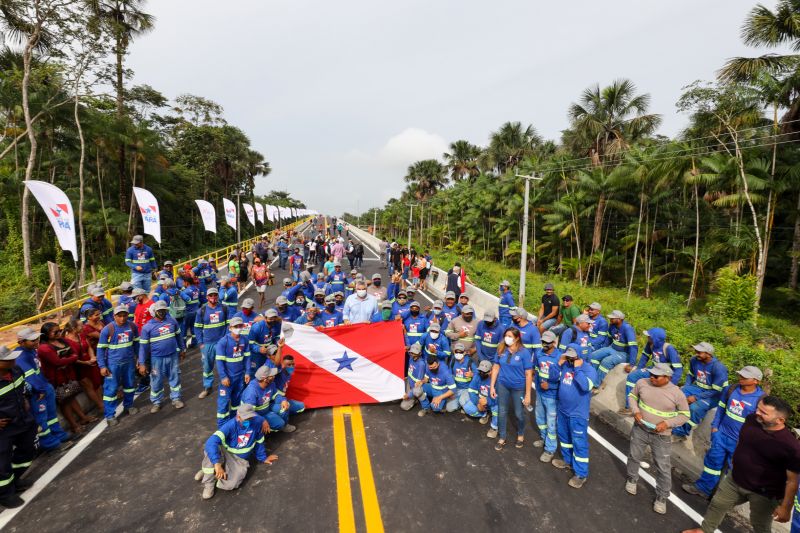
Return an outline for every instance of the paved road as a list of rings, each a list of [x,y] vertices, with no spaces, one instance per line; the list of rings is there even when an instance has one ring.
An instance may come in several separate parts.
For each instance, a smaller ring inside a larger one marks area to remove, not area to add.
[[[539,451],[529,445],[535,435],[528,429],[525,448],[495,452],[484,427],[460,414],[416,416],[416,411],[402,412],[396,403],[360,407],[366,441],[358,436],[356,415],[328,409],[311,410],[296,417],[297,433],[270,435],[267,448],[281,457],[273,466],[255,465],[242,488],[234,492],[218,491],[213,501],[201,501],[199,484],[192,480],[202,457],[202,443],[215,428],[215,398],[199,399],[201,370],[197,350],[192,350],[181,368],[186,409],[178,412],[169,407],[152,416],[145,410],[102,432],[6,526],[9,532],[116,531],[151,531],[169,528],[180,531],[336,531],[341,517],[351,513],[357,531],[375,531],[375,508],[385,531],[574,531],[578,532],[677,531],[692,526],[692,520],[672,505],[666,517],[651,512],[653,489],[641,483],[638,497],[624,493],[624,464],[595,442],[591,443],[591,471],[589,483],[579,491],[567,487],[568,474],[538,462]],[[614,446],[625,452],[627,441],[597,420],[591,425]],[[30,474],[37,477],[45,473],[59,457],[37,461]],[[334,428],[336,418],[344,421],[340,452],[337,460]],[[351,498],[337,498],[337,464],[340,484],[349,485]],[[680,493],[682,499],[702,514],[705,503]],[[370,275],[379,268],[377,260],[368,258],[363,272]],[[747,531],[727,520],[722,531]],[[267,289],[270,304],[279,293],[278,285]],[[363,463],[367,447],[371,477]],[[370,498],[370,482],[374,483],[376,502]],[[138,398],[136,405],[147,408],[146,398]]]

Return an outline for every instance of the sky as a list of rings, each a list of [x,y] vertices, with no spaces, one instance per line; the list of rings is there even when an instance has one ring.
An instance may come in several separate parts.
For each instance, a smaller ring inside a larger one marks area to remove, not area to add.
[[[509,120],[533,125],[543,137],[556,140],[568,124],[567,109],[589,85],[609,85],[615,78],[631,78],[640,93],[651,94],[651,111],[664,117],[659,133],[673,136],[686,125],[687,117],[674,108],[684,86],[698,79],[711,80],[728,57],[753,56],[762,52],[743,46],[738,31],[755,0],[671,0],[667,3],[630,0],[547,2],[532,0],[405,0],[399,3],[377,0],[149,0],[147,10],[157,18],[154,31],[134,41],[126,65],[134,71],[133,84],[148,83],[170,99],[188,92],[221,103],[227,122],[242,129],[271,164],[273,173],[257,180],[256,193],[285,190],[311,208],[329,214],[362,212],[402,193],[406,168],[418,159],[441,158],[449,143],[462,138],[483,147],[491,133]],[[761,0],[772,8],[775,0]]]

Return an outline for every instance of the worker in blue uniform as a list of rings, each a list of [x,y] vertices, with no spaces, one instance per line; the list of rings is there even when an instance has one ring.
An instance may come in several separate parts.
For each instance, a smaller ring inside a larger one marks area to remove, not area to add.
[[[324,327],[324,322],[320,315],[320,311],[315,302],[308,302],[305,313],[294,322],[303,325],[308,325],[314,327]]]
[[[218,288],[211,287],[206,292],[207,302],[198,309],[194,325],[194,332],[201,354],[203,390],[197,397],[203,399],[212,393],[216,352],[215,346],[218,341],[224,337],[227,330],[228,318],[228,309],[219,302]]]
[[[31,398],[31,413],[35,420],[38,427],[38,433],[39,447],[45,451],[60,449],[62,444],[71,440],[75,436],[64,431],[59,423],[55,391],[53,387],[41,373],[37,355],[40,333],[31,328],[25,327],[17,332],[18,348],[14,350],[16,357],[16,364],[23,373],[26,384],[30,388]]]
[[[587,314],[580,314],[575,319],[575,323],[565,328],[561,334],[558,344],[559,350],[563,352],[569,344],[576,344],[580,347],[579,356],[587,362],[591,362],[592,347],[590,334],[592,321]]]
[[[220,381],[217,405],[217,423],[219,427],[234,415],[238,408],[244,387],[249,383],[250,377],[247,372],[250,367],[250,347],[249,338],[243,334],[244,322],[240,317],[232,317],[229,322],[228,333],[216,345],[216,355],[215,362]]]
[[[219,280],[219,291],[220,303],[224,305],[228,310],[228,316],[233,316],[237,310],[238,304],[238,293],[236,283],[232,282],[228,276],[221,276]]]
[[[683,373],[683,365],[679,354],[674,346],[666,342],[666,330],[657,327],[646,330],[642,333],[647,337],[647,342],[636,365],[625,365],[625,371],[628,375],[626,381],[625,397],[628,398],[634,386],[639,380],[650,376],[649,369],[657,363],[669,364],[673,371],[670,381],[677,386]],[[632,415],[627,405],[618,412],[624,415]],[[600,389],[594,389],[592,393],[597,393]]]
[[[550,365],[550,378],[559,380],[557,402],[558,406],[557,433],[563,459],[552,459],[551,464],[560,469],[571,468],[574,474],[569,481],[569,486],[578,489],[585,485],[589,472],[589,437],[588,433],[589,409],[591,398],[591,390],[596,386],[597,374],[594,368],[579,356],[580,346],[571,343],[560,357],[557,365]]]
[[[427,367],[426,358],[422,358],[422,347],[420,343],[416,342],[409,347],[409,359],[405,382],[405,392],[400,404],[401,409],[408,412],[425,394],[423,390],[424,379],[427,371]]]
[[[284,355],[280,362],[280,370],[275,379],[276,392],[273,397],[273,404],[272,411],[282,418],[286,424],[281,429],[282,432],[290,433],[296,431],[296,426],[288,423],[290,416],[301,413],[305,410],[305,405],[300,401],[287,398],[288,388],[293,374],[295,370],[295,364],[294,357],[290,355]]]
[[[101,313],[103,322],[106,324],[112,320],[113,310],[113,305],[105,296],[104,291],[98,286],[89,288],[89,293],[90,297],[82,304],[79,310],[79,315],[82,322],[85,323],[88,316],[87,312],[92,309],[98,309]]]
[[[404,289],[398,289],[392,308],[393,314],[398,315],[402,317],[409,311],[410,306],[410,302],[408,298],[407,291]]]
[[[453,347],[453,352],[448,364],[441,356],[439,357],[440,363],[448,365],[453,376],[456,386],[455,395],[461,407],[469,398],[469,387],[471,382],[477,371],[477,365],[471,358],[466,356],[466,347],[461,343],[456,343]]]
[[[601,312],[602,308],[601,304],[594,302],[588,306],[587,313],[592,321],[592,324],[590,332],[590,337],[593,351],[598,350],[608,345],[610,342],[608,334],[609,325],[605,317],[603,317]]]
[[[711,408],[717,406],[724,388],[728,386],[728,371],[723,363],[714,357],[714,346],[707,342],[702,342],[693,346],[696,354],[690,361],[690,367],[682,390],[686,396],[689,403],[691,415],[688,423],[673,429],[673,435],[679,438],[684,438],[688,437],[693,428],[700,423]]]
[[[614,310],[608,316],[610,323],[608,332],[611,344],[591,353],[591,362],[597,372],[597,378],[599,382],[594,386],[600,386],[608,373],[616,366],[621,363],[634,364],[638,353],[638,345],[634,328],[626,321],[624,313],[618,310]]]
[[[426,360],[428,355],[436,355],[443,363],[448,364],[451,359],[451,350],[450,343],[446,336],[441,333],[441,327],[439,323],[434,322],[429,324],[426,333],[417,341],[411,341],[411,344],[418,341],[423,347],[423,356]]]
[[[22,475],[32,463],[35,453],[35,442],[37,430],[37,424],[30,411],[26,381],[22,370],[15,364],[19,353],[0,345],[0,505],[6,508],[18,508],[26,503],[16,494],[27,490],[32,485],[32,481],[21,479]]]
[[[178,323],[168,313],[168,307],[164,301],[157,301],[149,308],[153,317],[141,330],[139,340],[139,353],[138,364],[139,372],[142,376],[148,371],[144,363],[149,360],[151,365],[150,376],[150,398],[152,405],[150,412],[155,413],[160,410],[164,392],[164,380],[168,381],[170,389],[170,399],[175,409],[182,409],[185,405],[181,400],[181,384],[179,366],[179,359],[183,360],[186,354],[185,347]]]
[[[289,256],[289,246],[287,242],[285,237],[281,237],[278,242],[276,246],[278,255],[279,263],[279,269],[286,270],[288,260]]]
[[[134,415],[139,411],[133,406],[135,387],[135,372],[136,358],[139,348],[139,338],[137,326],[128,321],[128,306],[121,305],[116,307],[114,313],[114,321],[103,328],[100,333],[96,353],[97,363],[101,374],[104,378],[103,389],[104,416],[108,426],[113,426],[119,423],[116,417],[116,411],[118,403],[118,390],[122,387],[123,395],[123,414]]]
[[[560,382],[560,375],[550,374],[550,368],[558,365],[562,354],[561,350],[557,348],[558,340],[556,334],[549,330],[542,333],[542,349],[534,355],[534,387],[536,391],[535,419],[540,435],[533,445],[537,448],[543,448],[543,452],[540,457],[540,461],[546,463],[552,460],[558,446],[557,434],[558,400],[558,390]]]
[[[412,302],[409,308],[408,314],[403,320],[406,348],[418,341],[425,347],[423,343],[421,342],[427,331],[428,325],[428,320],[425,316],[421,314],[421,305],[417,302]]]
[[[499,290],[498,317],[503,328],[506,328],[512,325],[512,316],[511,312],[517,307],[510,289],[510,281],[504,280],[500,283]]]
[[[282,320],[289,323],[292,323],[300,317],[301,313],[295,306],[290,306],[287,298],[281,295],[276,300],[276,304],[275,309]]]
[[[240,405],[245,404],[250,404],[254,406],[257,414],[265,419],[267,423],[263,428],[265,434],[275,431],[280,431],[286,422],[279,416],[271,411],[272,401],[276,391],[274,380],[279,371],[276,367],[263,365],[259,367],[253,374],[253,377],[242,393]]]
[[[151,273],[157,269],[157,265],[152,248],[145,244],[142,235],[135,235],[131,242],[131,246],[127,249],[125,257],[125,263],[131,271],[131,282],[135,288],[137,287],[149,292]]]
[[[460,403],[462,408],[467,415],[471,417],[478,418],[481,424],[485,424],[490,423],[490,431],[495,432],[491,438],[495,438],[498,427],[498,412],[496,399],[492,398],[490,393],[491,387],[491,376],[492,362],[488,360],[484,360],[477,364],[477,371],[474,376],[467,389],[468,393],[466,397],[460,395]]]
[[[749,415],[755,413],[759,401],[765,393],[760,386],[764,374],[756,366],[746,366],[736,372],[739,377],[738,384],[725,388],[718,403],[715,417],[711,424],[711,445],[704,457],[704,469],[699,479],[694,483],[687,483],[682,486],[687,493],[710,498],[718,484],[724,470],[730,469],[734,451],[738,442],[740,432],[745,419]]]
[[[340,292],[344,293],[348,281],[346,273],[342,271],[342,267],[340,262],[337,258],[334,262],[334,271],[326,279],[328,286],[328,294],[332,294],[336,292]]]
[[[179,295],[185,303],[184,316],[181,326],[181,332],[185,339],[187,348],[191,347],[191,340],[193,337],[194,325],[196,321],[197,312],[200,306],[200,292],[199,283],[194,277],[190,277],[183,287],[180,291]]]
[[[455,382],[449,369],[445,364],[440,364],[439,359],[434,355],[426,357],[427,367],[422,386],[423,394],[419,399],[421,408],[417,416],[423,416],[432,411],[439,413],[445,412],[455,412],[459,407],[458,399],[455,394],[456,388]]]
[[[493,309],[489,309],[484,312],[483,319],[477,326],[475,334],[475,345],[478,361],[485,360],[494,360],[497,352],[498,346],[502,339],[505,328],[498,322],[496,313]]]
[[[249,404],[243,404],[239,413],[211,435],[206,442],[204,448],[204,457],[199,471],[195,475],[195,479],[203,485],[202,499],[207,500],[214,496],[215,488],[226,490],[233,490],[239,487],[245,478],[250,465],[249,460],[253,455],[258,462],[270,464],[278,458],[274,455],[267,455],[262,427],[264,419],[256,414],[254,407]]]

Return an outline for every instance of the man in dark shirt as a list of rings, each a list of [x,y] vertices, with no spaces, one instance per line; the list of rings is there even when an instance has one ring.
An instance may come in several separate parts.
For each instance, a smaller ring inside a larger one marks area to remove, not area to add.
[[[779,522],[788,522],[791,516],[793,500],[798,488],[798,474],[800,470],[800,443],[785,425],[791,413],[791,407],[777,396],[766,396],[760,400],[755,413],[747,416],[741,430],[738,443],[733,456],[732,469],[722,480],[709,506],[700,529],[686,530],[682,533],[713,533],[720,524],[729,510],[745,502],[750,503],[750,520],[755,533],[771,533],[773,518]]]
[[[536,319],[536,323],[541,333],[555,325],[559,311],[559,298],[555,293],[553,283],[547,283],[544,288],[545,292],[541,299],[542,303],[540,307],[539,313]]]

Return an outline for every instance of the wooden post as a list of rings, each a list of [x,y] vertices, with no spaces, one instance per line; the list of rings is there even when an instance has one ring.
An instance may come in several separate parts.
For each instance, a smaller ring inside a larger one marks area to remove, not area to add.
[[[58,264],[48,261],[48,269],[51,280],[51,285],[53,289],[53,296],[55,307],[61,307],[63,303],[62,282],[60,268]],[[61,311],[58,312],[59,318],[61,318]]]

